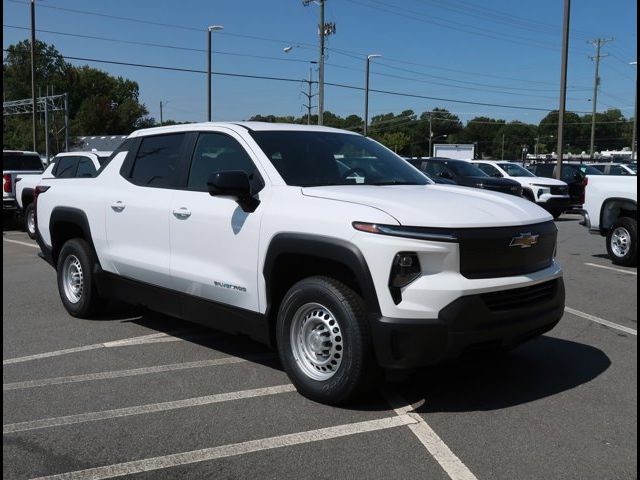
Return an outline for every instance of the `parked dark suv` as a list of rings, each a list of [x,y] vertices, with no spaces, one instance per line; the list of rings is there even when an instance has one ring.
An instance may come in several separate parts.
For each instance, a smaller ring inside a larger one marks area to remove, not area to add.
[[[484,189],[518,196],[522,196],[522,187],[520,183],[509,179],[492,177],[488,175],[471,163],[467,161],[433,157],[435,158],[423,159],[419,165],[413,164],[431,178],[436,179],[443,179],[453,181],[457,185]]]
[[[588,182],[587,175],[601,175],[603,173],[589,165],[583,164],[563,163],[562,174],[561,180],[569,185],[569,191],[571,207],[578,208],[584,204],[585,188]],[[551,178],[555,178],[555,172],[557,167],[557,163],[542,163],[529,166],[529,170],[537,176]]]

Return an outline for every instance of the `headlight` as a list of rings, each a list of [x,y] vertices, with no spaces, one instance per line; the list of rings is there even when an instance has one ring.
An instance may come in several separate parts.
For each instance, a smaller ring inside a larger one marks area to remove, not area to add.
[[[389,281],[390,291],[395,304],[399,304],[402,299],[401,290],[421,276],[421,266],[416,252],[399,252],[393,259]]]

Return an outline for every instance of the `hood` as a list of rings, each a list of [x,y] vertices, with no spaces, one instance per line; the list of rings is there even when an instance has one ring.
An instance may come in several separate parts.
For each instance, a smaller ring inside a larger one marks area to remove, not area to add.
[[[514,196],[497,193],[480,189],[443,185],[407,186],[387,186],[348,185],[344,186],[310,187],[302,188],[302,195],[359,204],[381,210],[395,218],[401,225],[448,228],[470,228],[526,225],[548,221],[553,219],[548,213],[530,201]]]
[[[511,177],[516,179],[523,184],[530,185],[555,186],[567,186],[566,182],[556,179],[552,178],[540,177]]]

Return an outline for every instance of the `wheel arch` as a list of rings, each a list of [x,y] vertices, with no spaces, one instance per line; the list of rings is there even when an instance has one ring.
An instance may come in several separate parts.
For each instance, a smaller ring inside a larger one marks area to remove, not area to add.
[[[53,264],[57,265],[59,254],[65,242],[73,238],[81,238],[88,242],[95,252],[95,247],[92,238],[90,226],[86,213],[80,209],[68,207],[55,207],[52,212],[50,218],[49,229],[51,236],[51,252]]]
[[[599,226],[601,232],[604,236],[616,220],[622,217],[629,217],[637,220],[637,202],[627,198],[617,197],[613,197],[605,200],[602,205],[600,213],[600,219]]]
[[[312,234],[282,233],[273,237],[268,247],[263,268],[267,306],[267,312],[271,341],[275,346],[275,325],[280,304],[288,289],[299,280],[316,275],[328,276],[340,281],[358,293],[364,300],[369,313],[380,313],[380,308],[372,277],[365,259],[360,250],[353,243],[340,239]]]
[[[22,208],[23,212],[25,211],[29,204],[33,203],[34,193],[34,189],[32,188],[26,188],[22,190],[21,196]]]

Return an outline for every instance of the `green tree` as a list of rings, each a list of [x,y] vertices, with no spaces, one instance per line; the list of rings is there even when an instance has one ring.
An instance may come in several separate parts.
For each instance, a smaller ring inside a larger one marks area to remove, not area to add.
[[[523,153],[523,148],[527,148],[529,152],[533,152],[533,148],[538,128],[534,125],[526,124],[522,122],[514,121],[501,126],[494,138],[493,147],[493,151],[501,153],[502,149],[503,136],[504,134],[504,146],[505,150],[504,155],[504,160],[516,160],[521,161]]]
[[[147,116],[148,111],[139,98],[139,87],[137,82],[120,77],[114,77],[103,71],[88,66],[76,67],[66,62],[54,46],[36,40],[35,49],[36,80],[40,90],[38,94],[45,96],[47,92],[57,94],[68,93],[69,115],[72,135],[94,135],[127,134],[136,129],[156,122]],[[30,42],[26,40],[9,46],[3,60],[3,87],[6,101],[31,98]],[[29,115],[6,117],[3,123],[3,144],[5,148],[32,149],[31,119]],[[64,147],[64,117],[62,112],[51,112],[49,120],[49,134],[51,151],[55,154]],[[41,113],[38,117],[38,151],[44,151],[44,126]]]
[[[504,120],[496,119],[482,116],[476,117],[469,121],[462,131],[455,137],[455,143],[476,143],[478,147],[477,154],[479,158],[501,158],[501,143],[500,149],[495,150],[494,140],[500,130],[506,123]]]

